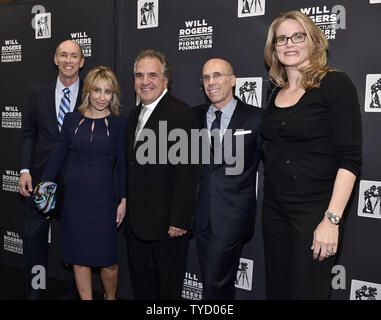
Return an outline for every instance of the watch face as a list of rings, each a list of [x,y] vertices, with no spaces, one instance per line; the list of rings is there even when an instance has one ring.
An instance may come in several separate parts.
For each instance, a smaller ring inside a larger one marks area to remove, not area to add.
[[[340,217],[336,216],[331,216],[331,222],[335,224],[338,224],[340,221]]]

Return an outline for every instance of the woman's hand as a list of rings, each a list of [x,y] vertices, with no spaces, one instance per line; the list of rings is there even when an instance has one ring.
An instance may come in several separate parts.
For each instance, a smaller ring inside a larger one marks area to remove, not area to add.
[[[322,261],[332,255],[336,254],[337,250],[339,233],[338,226],[330,222],[327,216],[324,215],[324,217],[314,232],[313,244],[311,248],[313,251],[313,258],[316,259],[319,257],[319,261]],[[335,180],[333,191],[328,207],[327,206],[328,211],[333,212],[341,217],[347,204],[349,198],[353,189],[356,177],[353,173],[345,169],[340,168],[337,173]]]
[[[117,227],[119,227],[123,221],[124,218],[126,213],[126,198],[122,198],[120,203],[118,207],[117,208],[117,216],[116,220],[117,224]]]
[[[315,230],[313,234],[314,234],[313,243],[311,249],[313,252],[313,257],[315,260],[319,258],[319,261],[322,261],[327,258],[336,254],[338,245],[338,238],[339,234],[338,225],[335,225],[329,221],[329,220],[325,215],[323,219]]]

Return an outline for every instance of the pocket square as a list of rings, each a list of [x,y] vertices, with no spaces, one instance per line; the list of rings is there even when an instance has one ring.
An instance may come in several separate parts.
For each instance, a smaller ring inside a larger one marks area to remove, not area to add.
[[[235,131],[234,135],[241,135],[248,134],[252,133],[252,130],[238,130],[236,131]]]

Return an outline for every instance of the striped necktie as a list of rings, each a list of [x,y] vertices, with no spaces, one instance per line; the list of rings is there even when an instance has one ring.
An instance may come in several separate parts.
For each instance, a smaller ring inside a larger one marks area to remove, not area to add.
[[[65,88],[63,89],[64,95],[61,100],[59,109],[58,120],[58,127],[59,131],[61,131],[64,118],[67,112],[70,112],[70,99],[69,95],[70,91],[68,88]]]

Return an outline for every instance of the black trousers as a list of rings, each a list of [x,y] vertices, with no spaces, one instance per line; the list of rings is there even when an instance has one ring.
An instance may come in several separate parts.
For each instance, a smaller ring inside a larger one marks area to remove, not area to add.
[[[331,272],[335,262],[335,256],[326,259],[321,262],[313,259],[313,252],[311,248],[313,240],[313,232],[324,217],[324,213],[328,206],[331,194],[322,194],[304,197],[297,195],[287,195],[267,190],[264,195],[262,217],[265,252],[266,266],[267,299],[329,299],[332,276]]]
[[[137,238],[127,221],[126,232],[127,240],[128,260],[130,272],[131,282],[134,294],[135,300],[180,300],[182,295],[182,289],[187,266],[189,242],[189,233],[182,236],[169,239],[147,241]]]
[[[26,213],[27,217],[26,222],[26,250],[24,264],[25,262],[26,291],[27,299],[33,300],[40,299],[42,298],[43,289],[33,288],[32,284],[32,280],[40,271],[32,273],[34,266],[43,266],[45,269],[47,277],[48,259],[48,238],[49,226],[52,221],[57,219],[58,211],[48,218],[40,213],[35,207],[32,199],[28,198],[26,201]],[[64,275],[68,284],[64,294],[63,299],[78,299],[79,297],[76,289],[73,271],[71,266],[64,268]]]
[[[232,240],[222,239],[215,236],[210,225],[204,230],[196,229],[195,236],[199,260],[203,282],[203,300],[235,300],[235,285],[236,275],[243,246],[243,240],[237,239]]]

